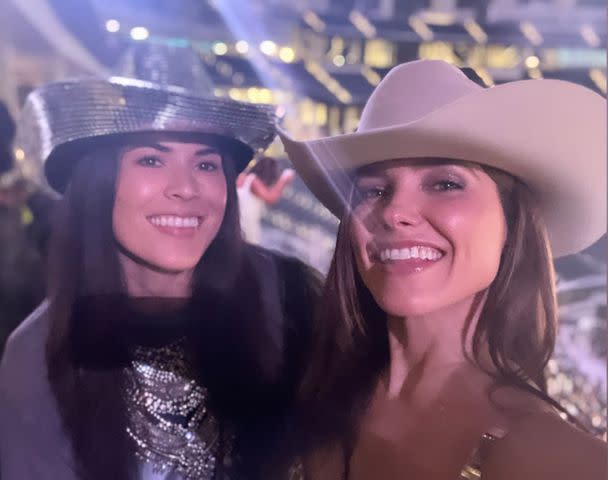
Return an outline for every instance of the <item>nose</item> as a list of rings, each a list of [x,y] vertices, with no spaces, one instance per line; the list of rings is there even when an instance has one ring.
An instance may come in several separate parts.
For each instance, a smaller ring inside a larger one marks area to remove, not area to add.
[[[196,198],[200,195],[199,186],[192,171],[186,166],[181,166],[181,165],[171,170],[165,189],[165,194],[169,199],[190,200]]]
[[[422,222],[422,217],[421,210],[415,199],[411,198],[401,198],[397,196],[392,196],[381,208],[380,216],[384,229],[391,230],[411,226],[416,226]]]

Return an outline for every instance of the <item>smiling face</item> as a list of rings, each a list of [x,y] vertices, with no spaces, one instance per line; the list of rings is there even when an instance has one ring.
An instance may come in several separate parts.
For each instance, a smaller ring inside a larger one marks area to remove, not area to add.
[[[192,271],[217,234],[225,213],[227,197],[227,187],[220,153],[215,148],[207,144],[172,141],[159,139],[158,143],[147,141],[139,145],[127,147],[120,156],[113,217],[113,229],[115,238],[128,255],[156,270],[178,273]]]
[[[468,164],[426,160],[393,160],[375,164],[360,171],[356,177],[353,198],[352,222],[350,231],[358,270],[363,281],[381,308],[391,316],[405,317],[429,314],[463,302],[472,302],[474,296],[488,287],[496,277],[506,236],[506,224],[496,183],[480,168]]]

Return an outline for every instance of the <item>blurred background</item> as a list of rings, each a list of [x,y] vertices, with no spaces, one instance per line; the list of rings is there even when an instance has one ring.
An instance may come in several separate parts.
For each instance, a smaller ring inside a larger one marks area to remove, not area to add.
[[[442,59],[463,68],[468,76],[486,87],[519,79],[558,78],[578,83],[606,95],[606,5],[604,0],[59,0],[3,0],[0,21],[0,99],[6,107],[0,121],[0,343],[44,296],[44,269],[49,217],[56,197],[43,183],[38,159],[28,158],[15,142],[11,118],[16,120],[27,93],[45,82],[83,75],[137,74],[132,52],[143,52],[155,81],[170,83],[186,74],[216,96],[275,105],[286,129],[300,140],[355,130],[364,101],[389,69],[399,63],[420,58]],[[581,254],[556,261],[561,323],[556,353],[548,366],[549,392],[598,436],[606,435],[606,375],[608,343],[606,307],[606,238]],[[337,221],[315,200],[298,178],[284,184],[279,201],[265,202],[246,220],[260,227],[253,241],[298,257],[325,273],[331,258]],[[283,168],[290,166],[277,140],[266,153]]]

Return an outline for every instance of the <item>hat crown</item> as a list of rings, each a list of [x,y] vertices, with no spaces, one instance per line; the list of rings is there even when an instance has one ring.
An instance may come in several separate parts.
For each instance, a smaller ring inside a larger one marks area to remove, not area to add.
[[[213,96],[214,85],[203,63],[200,54],[191,47],[187,48],[175,47],[152,43],[138,43],[131,46],[124,54],[115,72],[115,76],[147,82],[163,87],[180,87],[193,94],[206,97]]]
[[[436,60],[420,60],[400,65],[392,69],[379,84],[372,94],[363,110],[357,131],[361,132],[407,124],[417,120],[430,113],[468,94],[483,88],[467,78],[459,69],[445,62]]]
[[[154,132],[191,133],[220,136],[227,140],[224,144],[230,147],[232,160],[239,172],[247,164],[255,151],[266,149],[275,137],[275,107],[271,105],[257,105],[214,96],[213,83],[208,79],[200,56],[192,49],[170,49],[152,44],[131,49],[124,58],[119,77],[104,78],[92,77],[64,80],[43,85],[29,95],[22,111],[16,143],[29,163],[39,168],[43,164],[47,181],[57,192],[63,192],[71,176],[72,168],[87,151],[103,138],[114,142],[117,136]],[[40,176],[36,181],[44,182]]]

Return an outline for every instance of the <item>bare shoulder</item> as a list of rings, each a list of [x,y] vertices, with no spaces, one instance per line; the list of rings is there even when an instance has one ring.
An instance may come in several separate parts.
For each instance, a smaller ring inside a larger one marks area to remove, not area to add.
[[[542,480],[568,480],[572,479],[601,480],[608,478],[608,444],[578,429],[555,414],[546,412],[534,412],[526,415],[513,423],[508,434],[494,445],[483,465],[484,480],[508,480],[519,479]]]

